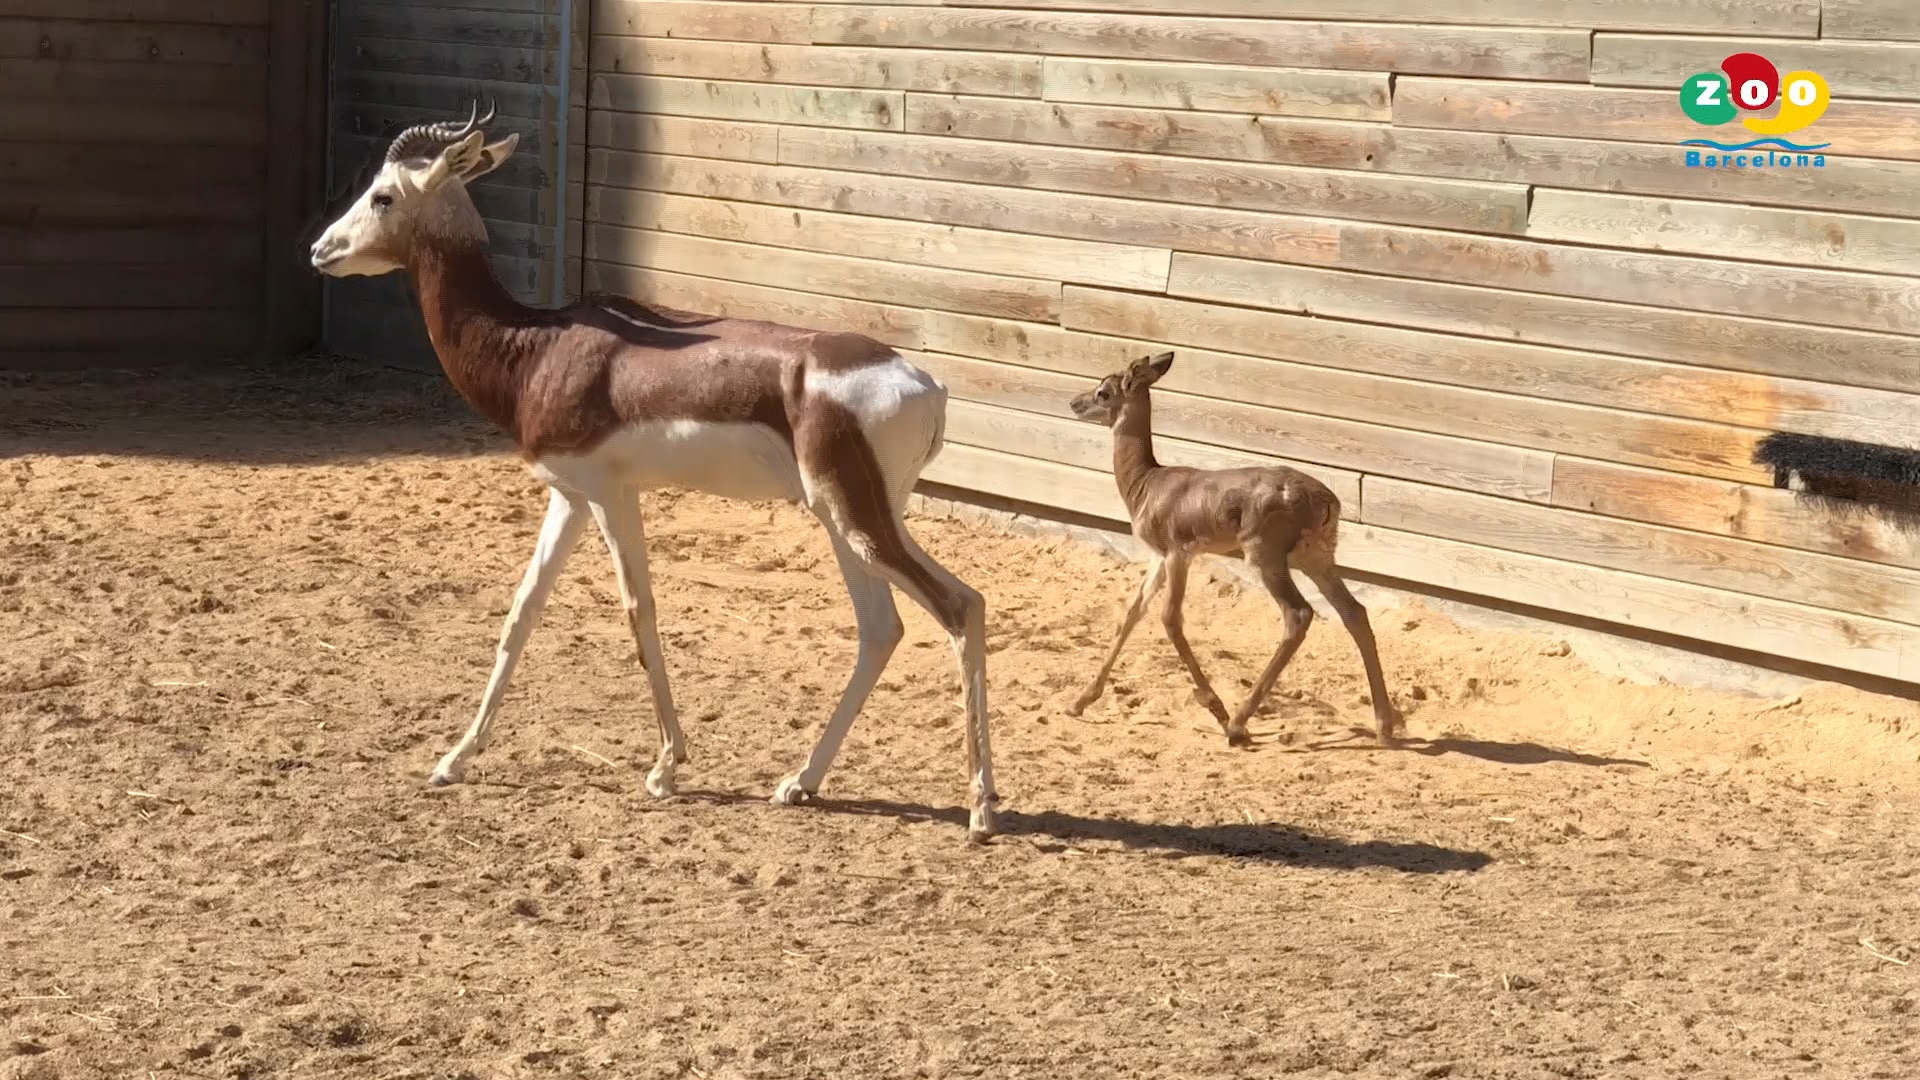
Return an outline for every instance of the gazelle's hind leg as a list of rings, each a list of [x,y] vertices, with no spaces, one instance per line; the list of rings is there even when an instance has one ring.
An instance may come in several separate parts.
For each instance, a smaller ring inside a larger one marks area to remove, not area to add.
[[[1333,546],[1330,541],[1324,544],[1302,545],[1293,555],[1293,564],[1309,577],[1334,609],[1360,652],[1375,718],[1377,737],[1383,741],[1393,741],[1398,737],[1402,716],[1389,698],[1375,639],[1365,607],[1354,597],[1338,574],[1334,564]]]
[[[882,437],[894,460],[891,482],[860,422],[833,390],[807,390],[801,407],[789,409],[795,455],[808,500],[846,542],[854,556],[933,615],[950,636],[961,670],[965,746],[970,793],[969,838],[983,842],[993,831],[994,790],[986,706],[984,599],[922,551],[905,530],[898,503],[916,479],[916,468],[903,463],[928,459],[928,443],[937,444],[946,395],[927,393],[923,384],[914,388],[907,410],[882,423]],[[891,378],[898,373],[890,370],[874,377]]]
[[[888,581],[855,554],[824,513],[819,513],[829,535],[854,610],[858,639],[858,650],[854,670],[835,709],[801,770],[780,781],[771,799],[776,804],[795,805],[816,794],[854,722],[904,634]]]
[[[504,623],[495,663],[475,719],[461,740],[440,761],[429,781],[437,787],[461,782],[469,760],[486,746],[492,725],[516,665],[539,619],[563,566],[579,540],[588,517],[580,499],[550,487],[548,506],[536,547]]]
[[[646,782],[647,790],[656,797],[667,797],[676,791],[675,766],[688,758],[684,734],[679,726],[658,631],[642,518],[636,490],[622,488],[609,493],[604,500],[591,502],[592,511],[609,546],[628,624],[635,640],[640,661],[649,679],[653,708],[660,737],[660,751]]]
[[[877,553],[876,568],[937,619],[949,635],[961,670],[964,740],[970,791],[970,839],[981,842],[993,833],[993,805],[999,800],[994,782],[988,720],[985,666],[985,598],[927,555],[905,530],[897,516],[894,520],[899,546],[889,545]]]

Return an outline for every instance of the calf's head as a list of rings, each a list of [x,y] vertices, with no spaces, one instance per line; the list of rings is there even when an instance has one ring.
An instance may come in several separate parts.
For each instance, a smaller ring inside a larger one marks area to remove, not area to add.
[[[1144,396],[1152,385],[1168,372],[1175,354],[1170,351],[1136,359],[1121,371],[1105,377],[1092,389],[1075,397],[1070,403],[1071,410],[1078,419],[1111,427],[1120,417],[1126,404],[1138,396]]]

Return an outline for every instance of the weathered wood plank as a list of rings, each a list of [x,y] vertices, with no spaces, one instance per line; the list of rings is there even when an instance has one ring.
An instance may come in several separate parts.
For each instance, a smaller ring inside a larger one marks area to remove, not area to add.
[[[688,275],[650,268],[639,268],[587,259],[583,280],[588,292],[607,292],[681,309],[723,316],[759,319],[806,328],[863,333],[901,349],[918,348],[924,314],[921,310]]]
[[[237,100],[252,100],[265,92],[267,68],[263,65],[209,64],[171,61],[160,63],[37,59],[0,59],[0,86],[6,87],[9,102],[39,99],[119,104],[126,101],[192,105],[225,105]]]
[[[1546,347],[1330,319],[1297,290],[1338,283],[1275,264],[1248,263],[1176,254],[1169,292],[1272,309],[1227,306],[1071,287],[1063,300],[1061,323],[1070,328],[1303,362],[1322,366],[1600,407],[1766,430],[1785,430],[1920,447],[1920,432],[1911,421],[1920,399],[1911,395]],[[1744,439],[1730,444],[1711,438],[1709,444],[1750,449]],[[1621,436],[1640,420],[1620,421]]]
[[[1388,221],[1474,231],[1517,232],[1524,228],[1527,192],[1523,186],[1404,176],[1377,176],[1284,166],[1176,159],[1152,154],[1124,155],[1074,148],[1002,145],[918,135],[788,128],[781,135],[782,164],[937,178],[982,184],[1144,198],[1178,203],[1276,211],[1309,212],[1335,217]],[[910,117],[922,96],[908,95]]]
[[[596,221],[633,228],[683,233],[716,239],[1011,276],[1159,291],[1166,286],[1171,251],[1015,234],[986,230],[670,195],[610,192],[589,202],[589,217]]]
[[[1920,275],[1920,220],[1865,217],[1795,210],[1543,189],[1535,192],[1527,233],[1532,238],[1647,250],[1891,274]]]
[[[1782,72],[1805,69],[1820,72],[1834,96],[1914,100],[1920,97],[1920,44],[1834,40],[1800,41],[1690,37],[1602,32],[1594,36],[1591,81],[1597,85],[1640,86],[1676,90],[1689,75],[1716,69],[1729,54],[1750,50],[1765,56]]]
[[[202,24],[218,26],[265,26],[268,22],[269,0],[9,0],[5,10],[8,17],[69,19],[114,23],[142,22],[147,23]]]
[[[1683,148],[1634,143],[1421,128],[1311,118],[1261,117],[1253,122],[1229,115],[972,97],[908,96],[908,131],[976,139],[1394,174],[1716,199],[1898,216],[1919,216],[1910,193],[1920,186],[1920,166],[1910,162],[1833,156],[1820,168],[1686,167]],[[995,149],[1018,159],[1034,152],[1025,145]]]
[[[561,29],[556,20],[539,11],[519,12],[452,7],[438,7],[407,3],[377,3],[359,2],[340,15],[335,33],[346,40],[381,39],[513,47],[543,48],[557,42]]]
[[[1108,506],[1126,520],[1126,512],[1111,479],[1112,435],[1105,429],[1068,418],[1020,411],[956,399],[948,405],[946,437],[952,443],[983,447],[1006,453],[1107,474],[1107,490],[1114,496]],[[1360,474],[1173,438],[1156,437],[1156,457],[1165,464],[1208,469],[1285,466],[1298,469],[1327,484],[1340,500],[1342,517],[1357,521],[1360,502]],[[908,356],[917,362],[920,353]]]
[[[462,80],[543,85],[557,80],[557,51],[544,48],[445,43],[433,41],[358,38],[342,54],[339,70],[382,73]]]
[[[263,147],[266,135],[266,116],[263,106],[233,103],[216,105],[128,102],[119,108],[107,109],[92,101],[10,101],[0,112],[0,141],[27,143],[80,143],[89,142],[193,147]]]
[[[120,227],[137,228],[208,224],[227,224],[259,229],[263,225],[264,191],[258,184],[218,199],[188,199],[173,191],[80,189],[49,185],[43,182],[15,183],[0,181],[0,222],[12,224],[28,223],[42,227]]]
[[[1699,641],[1896,679],[1920,679],[1920,631],[1907,625],[1648,576],[1360,524],[1342,531],[1340,563],[1361,571],[1630,626]]]
[[[184,197],[224,198],[257,191],[265,176],[265,155],[255,148],[201,147],[186,153],[176,146],[106,142],[21,144],[0,153],[0,184],[40,184],[52,189],[80,190],[108,193],[129,188],[128,177],[140,176],[140,187],[147,192]],[[0,261],[7,261],[6,251],[0,248]]]
[[[1470,368],[1473,360],[1497,345],[1377,328],[1334,326],[1317,332],[1304,324],[1314,320],[1275,315],[1270,328],[1292,321],[1308,338],[1299,349],[1282,337],[1259,347],[1311,362],[1186,348],[1162,386],[1201,395],[1541,451],[1579,454],[1731,479],[1762,481],[1769,476],[1750,462],[1753,447],[1765,431],[1719,423],[1648,414],[1426,380],[1434,376],[1420,361],[1428,360],[1460,379],[1481,377]],[[1071,341],[1089,357],[1139,356],[1210,332],[1205,320],[1232,317],[1231,310],[1167,301],[1127,294],[1100,294],[1074,286],[1076,310],[1063,311],[1062,322],[1073,330],[1098,322],[1113,341],[1082,334]],[[1087,360],[1069,361],[1080,374],[1096,378],[1118,366],[1111,361],[1090,370]],[[1524,359],[1509,356],[1509,383],[1525,383]],[[1357,353],[1343,356],[1334,350],[1342,343]],[[1089,300],[1107,307],[1088,316]],[[1475,356],[1460,357],[1456,350],[1474,350]]]
[[[1283,459],[1419,479],[1541,502],[1551,486],[1551,455],[1413,430],[1384,429],[1338,417],[1278,409],[1272,403],[1294,404],[1271,379],[1261,382],[1260,367],[1215,362],[1216,356],[1188,352],[1175,367],[1179,373],[1167,387],[1165,407],[1156,406],[1156,433]],[[1069,398],[1156,345],[1009,321],[929,311],[924,326],[928,352],[994,363],[972,367],[974,385],[987,388],[991,402],[1046,415],[1065,415]],[[1205,381],[1220,372],[1234,382],[1224,390]]]
[[[1330,318],[1420,328],[1442,332],[1695,364],[1738,372],[1920,393],[1920,339],[1597,301],[1279,263],[1245,266],[1233,261],[1213,264],[1182,254],[1183,270],[1177,291],[1185,295]],[[1096,299],[1069,292],[1067,311],[1076,311]],[[1264,330],[1250,329],[1246,351],[1261,351],[1252,344]],[[1220,334],[1229,335],[1236,320],[1222,316]],[[1254,324],[1264,325],[1261,315],[1248,313]]]
[[[778,157],[778,127],[771,124],[592,110],[586,138],[591,147],[677,156],[732,159],[775,164]]]
[[[1822,35],[1831,38],[1920,41],[1920,9],[1908,0],[1822,0]]]
[[[593,66],[599,72],[717,80],[782,83],[799,85],[1038,97],[1041,91],[1042,58],[1025,55],[922,49],[881,49],[804,45],[769,45],[748,49],[738,43],[677,38],[605,36],[593,39]]]
[[[1661,254],[1571,247],[1526,240],[1369,225],[1342,224],[1339,261],[1342,268],[1591,299],[1911,334],[1920,331],[1920,281],[1832,270],[1781,267]]]
[[[715,240],[681,234],[640,230],[594,223],[587,228],[585,254],[587,259],[771,286],[799,284],[809,291],[864,301],[1049,322],[1058,317],[1059,283],[917,266]]]
[[[1327,263],[1338,259],[1338,222],[1286,215],[986,186],[915,178],[605,151],[591,155],[587,164],[594,184],[778,205],[843,211],[886,217],[1134,245],[1263,257],[1282,252]]]
[[[229,225],[136,227],[114,226],[103,227],[69,226],[50,228],[18,224],[0,224],[0,264],[73,264],[78,265],[157,264],[180,259],[187,252],[197,267],[225,267],[246,271],[258,269],[262,256],[262,239],[259,230]]]
[[[171,24],[90,22],[67,19],[26,20],[0,17],[0,57],[49,60],[132,61],[148,64],[198,63],[262,66],[266,56],[265,28]],[[164,79],[167,71],[157,68],[147,73],[156,83]]]
[[[8,307],[93,309],[101,307],[191,309],[255,308],[261,302],[259,275],[239,268],[214,268],[183,260],[183,253],[176,252],[165,265],[0,265],[0,295]]]
[[[1726,537],[1416,484],[1380,477],[1366,479],[1362,517],[1368,524],[1703,585],[1840,611],[1920,625],[1920,572]]]
[[[1049,57],[1045,61],[1043,96],[1045,100],[1172,109],[1371,120],[1391,119],[1391,77],[1383,72],[1354,72]],[[980,93],[964,89],[945,89],[952,94]]]
[[[1551,454],[1416,430],[1394,429],[1338,417],[1212,398],[1170,388],[1154,396],[1154,430],[1163,436],[1366,473],[1378,473],[1544,503],[1551,489]],[[1058,417],[1068,416],[1068,402],[1110,370],[1072,375],[1032,365],[966,357],[948,352],[926,352],[915,359],[958,398]],[[1023,327],[1028,340],[1047,348],[1059,342],[1046,327]],[[938,332],[933,327],[952,320],[929,312],[928,333],[956,338],[951,326]],[[1187,372],[1203,364],[1189,363]]]
[[[598,35],[624,35],[722,40],[739,42],[808,43],[811,37],[811,12],[807,6],[780,3],[702,2],[695,0],[597,0],[592,5],[591,33]]]
[[[1552,504],[1626,519],[1916,569],[1920,569],[1920,532],[1866,512],[1846,512],[1800,499],[1791,491],[1646,469],[1623,464],[1561,456],[1554,464]]]
[[[1821,31],[1821,0],[1627,0],[1453,0],[1430,0],[1411,7],[1403,0],[1018,0],[1017,6],[1031,10],[1107,11],[1194,16],[1243,16],[1308,20],[1417,21],[1428,23],[1682,32],[1693,31],[1815,38]],[[1007,0],[943,0],[951,7],[1015,7]],[[1830,13],[1835,3],[1898,4],[1905,0],[1825,0]]]
[[[922,481],[1068,511],[1118,523],[1127,521],[1126,510],[1115,492],[1110,478],[1100,472],[1035,458],[1026,458],[992,449],[970,445],[957,441],[950,442],[922,473]]]
[[[1483,132],[1662,143],[1675,143],[1698,136],[1702,129],[1675,106],[1673,91],[1417,77],[1401,77],[1394,82],[1391,117],[1397,128],[1424,127]],[[1881,101],[1834,100],[1817,124],[1820,141],[1832,141],[1837,152],[1848,155],[1920,161],[1920,106]]]
[[[111,307],[34,309],[13,307],[0,309],[0,350],[27,352],[38,350],[92,352],[123,350],[133,353],[191,347],[210,360],[225,351],[238,352],[251,348],[261,329],[258,307],[210,309],[205,310]]]
[[[1119,14],[824,5],[814,8],[812,40],[818,44],[920,47],[933,40],[948,48],[1267,66],[1284,66],[1470,76],[1584,81],[1587,77],[1589,36],[1586,31],[1198,18]]]
[[[904,104],[902,92],[793,86],[766,83],[732,82],[596,73],[591,77],[590,102],[594,108],[718,119],[799,124],[814,124],[898,130],[903,122]]]

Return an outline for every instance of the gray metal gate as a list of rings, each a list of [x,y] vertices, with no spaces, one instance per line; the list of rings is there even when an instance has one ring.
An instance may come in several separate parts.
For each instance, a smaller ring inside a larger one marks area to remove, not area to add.
[[[329,192],[364,184],[392,135],[408,125],[432,120],[465,119],[474,100],[497,102],[496,137],[512,130],[522,138],[510,163],[472,185],[472,197],[486,220],[497,272],[511,293],[527,303],[552,304],[577,292],[585,120],[586,0],[335,0],[329,122]],[[324,299],[323,342],[343,355],[399,366],[438,369],[409,284],[402,273],[383,277],[328,280]]]

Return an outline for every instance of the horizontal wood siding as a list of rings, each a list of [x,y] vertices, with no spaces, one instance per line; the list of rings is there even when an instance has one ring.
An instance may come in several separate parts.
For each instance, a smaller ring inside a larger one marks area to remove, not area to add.
[[[506,165],[476,182],[470,191],[492,238],[495,269],[510,292],[526,302],[548,304],[578,292],[584,186],[589,2],[553,0],[336,0],[331,147],[332,189],[356,195],[396,133],[413,124],[465,118],[473,102],[495,102],[498,117],[489,131],[497,138],[511,131],[521,136],[514,156]],[[327,340],[336,351],[378,361],[430,368],[437,364],[403,277],[394,275],[371,282],[329,282]]]
[[[1070,418],[1067,399],[1130,358],[1172,347],[1178,360],[1156,396],[1162,460],[1206,467],[1285,462],[1331,484],[1349,521],[1343,563],[1374,575],[1789,660],[1920,683],[1920,528],[1798,500],[1750,460],[1759,438],[1784,430],[1920,449],[1920,18],[1905,0],[1136,0],[919,0],[860,4],[773,0],[596,0],[584,171],[585,284],[689,308],[866,332],[890,343],[952,390],[947,442],[929,482],[1117,522],[1125,513],[1110,479],[1108,435]],[[1834,97],[1820,121],[1788,138],[1823,146],[1822,163],[1686,165],[1684,139],[1748,140],[1744,126],[1701,127],[1679,108],[1680,81],[1742,50],[1824,75]]]
[[[0,6],[0,281],[0,366],[55,367],[231,356],[262,346],[268,293],[263,281],[269,222],[269,92],[270,12],[267,0],[123,0],[111,3],[22,0]]]

